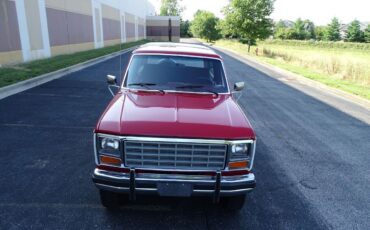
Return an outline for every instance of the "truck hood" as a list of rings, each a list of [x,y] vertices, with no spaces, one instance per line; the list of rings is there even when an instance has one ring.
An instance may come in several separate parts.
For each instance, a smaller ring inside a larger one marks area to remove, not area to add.
[[[183,93],[168,93],[164,94],[153,92],[147,92],[141,91],[137,92],[125,91],[115,96],[100,119],[95,132],[126,136],[142,136],[165,137],[197,138],[214,139],[255,139],[255,134],[249,122],[239,107],[230,95],[195,94]]]

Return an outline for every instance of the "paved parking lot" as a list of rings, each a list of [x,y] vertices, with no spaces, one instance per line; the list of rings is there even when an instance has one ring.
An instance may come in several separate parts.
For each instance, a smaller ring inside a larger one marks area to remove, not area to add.
[[[255,128],[258,136],[255,170],[258,186],[248,197],[247,203],[242,211],[236,214],[227,213],[206,199],[172,199],[152,197],[139,197],[138,201],[125,206],[115,212],[108,212],[100,204],[98,193],[90,178],[94,165],[92,142],[92,131],[100,115],[111,98],[105,83],[106,74],[120,75],[120,65],[124,67],[128,63],[129,53],[10,97],[0,100],[0,229],[248,229],[301,229],[354,228],[363,229],[370,228],[368,220],[370,213],[370,153],[370,112],[356,105],[299,84],[294,88],[260,72],[224,53],[225,63],[231,82],[246,81],[247,89],[239,101]]]

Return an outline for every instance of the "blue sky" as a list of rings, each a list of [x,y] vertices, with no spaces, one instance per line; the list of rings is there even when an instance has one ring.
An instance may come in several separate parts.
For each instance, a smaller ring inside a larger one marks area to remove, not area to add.
[[[338,17],[343,23],[347,23],[355,19],[366,22],[370,22],[370,0],[276,0],[275,5],[275,10],[271,17],[276,20],[283,19],[294,20],[300,17],[303,19],[312,19],[316,25],[324,25],[330,22],[331,18]],[[228,0],[182,0],[181,3],[186,9],[183,14],[183,18],[186,19],[191,20],[195,12],[199,9],[211,11],[219,17],[223,16],[220,11],[223,6],[227,5]],[[158,12],[160,5],[160,0],[150,0],[155,6]]]

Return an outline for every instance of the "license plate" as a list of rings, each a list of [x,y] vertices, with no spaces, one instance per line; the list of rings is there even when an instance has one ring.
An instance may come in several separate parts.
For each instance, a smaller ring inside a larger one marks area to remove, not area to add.
[[[183,183],[167,183],[163,182],[165,183],[158,183],[157,185],[157,189],[160,196],[177,197],[190,197],[192,193],[193,187],[191,184]]]

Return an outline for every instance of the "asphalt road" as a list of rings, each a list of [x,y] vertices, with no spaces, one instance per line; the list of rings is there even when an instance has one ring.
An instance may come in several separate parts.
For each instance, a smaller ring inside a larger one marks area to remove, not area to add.
[[[125,66],[129,57],[128,53],[118,57],[10,97],[0,100],[0,229],[329,229],[370,229],[370,115],[369,111],[326,92],[322,92],[289,79],[285,81],[274,75],[269,76],[228,55],[223,53],[226,68],[231,82],[246,81],[247,87],[239,101],[257,132],[258,142],[255,165],[257,188],[248,195],[247,203],[240,213],[234,214],[226,212],[206,199],[171,199],[152,197],[140,197],[137,202],[124,206],[117,212],[108,212],[100,204],[98,193],[90,178],[94,165],[92,131],[97,120],[111,98],[105,83],[105,74],[120,74],[120,63]]]

